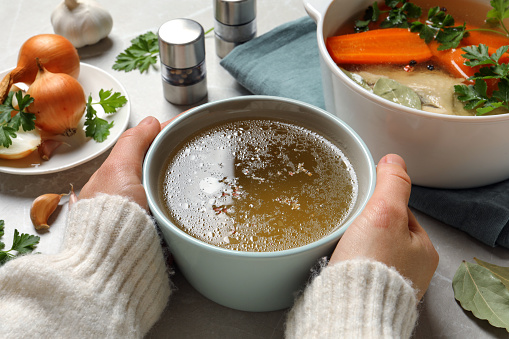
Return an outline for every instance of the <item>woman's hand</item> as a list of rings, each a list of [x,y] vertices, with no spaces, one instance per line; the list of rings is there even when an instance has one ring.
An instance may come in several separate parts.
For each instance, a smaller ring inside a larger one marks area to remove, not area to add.
[[[152,117],[147,117],[136,126],[124,132],[115,145],[110,154],[102,165],[91,177],[79,193],[79,199],[84,199],[91,198],[100,193],[123,196],[136,203],[148,211],[148,205],[145,191],[141,182],[143,159],[150,145],[156,136],[161,130],[162,126],[156,118]]]
[[[418,292],[417,296],[420,300],[427,289],[438,264],[439,257],[428,236],[408,207],[411,188],[411,182],[406,170],[406,166],[402,158],[391,153],[381,159],[377,167],[377,184],[373,195],[360,215],[347,230],[340,240],[330,260],[331,265],[339,261],[357,258],[369,258],[395,268],[401,275],[413,282],[413,286]]]

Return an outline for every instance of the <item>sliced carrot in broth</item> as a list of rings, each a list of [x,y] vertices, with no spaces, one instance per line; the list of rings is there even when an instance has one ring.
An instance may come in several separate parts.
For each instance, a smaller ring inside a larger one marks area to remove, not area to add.
[[[329,53],[334,61],[339,64],[382,64],[386,63],[401,64],[407,64],[412,60],[418,62],[422,62],[431,59],[432,55],[430,49],[417,33],[412,33],[408,29],[400,28],[386,28],[388,29],[371,30],[366,32],[336,36],[327,39],[326,44]]]

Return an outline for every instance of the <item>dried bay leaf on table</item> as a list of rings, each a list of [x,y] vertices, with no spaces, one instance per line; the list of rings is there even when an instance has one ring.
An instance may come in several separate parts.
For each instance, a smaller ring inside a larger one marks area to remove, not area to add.
[[[474,257],[474,259],[477,263],[478,264],[486,268],[504,284],[509,291],[509,267],[505,267],[499,266],[485,262],[479,259]]]
[[[509,291],[506,287],[490,270],[483,266],[463,261],[456,272],[452,283],[455,297],[460,303],[463,308],[472,312],[474,316],[480,319],[487,320],[492,326],[504,328],[509,332]]]
[[[408,107],[417,109],[421,110],[421,102],[420,98],[414,90],[409,87],[402,84],[394,80],[387,78],[383,77],[377,80],[373,88],[373,93],[379,96],[395,103],[403,105]]]

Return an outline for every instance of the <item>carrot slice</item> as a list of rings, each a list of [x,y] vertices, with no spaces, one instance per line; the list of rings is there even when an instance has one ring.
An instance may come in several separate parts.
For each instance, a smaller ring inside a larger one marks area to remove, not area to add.
[[[452,75],[459,78],[464,78],[466,79],[474,75],[478,71],[479,67],[472,67],[464,65],[465,59],[462,55],[466,53],[460,48],[455,48],[441,51],[437,50],[440,45],[437,41],[433,41],[429,43],[429,47],[433,55],[433,60],[441,67],[448,71]]]
[[[478,29],[479,27],[468,25],[467,24],[466,28],[469,32],[468,36],[462,39],[462,45],[466,46],[483,44],[490,47],[490,53],[493,53],[499,48],[503,46],[509,45],[509,38],[504,35],[486,31],[482,31],[470,30],[473,29]],[[495,50],[492,52],[491,49]]]
[[[454,76],[466,79],[479,71],[480,66],[472,67],[464,65],[464,62],[468,60],[461,56],[466,53],[460,48],[468,46],[483,44],[488,46],[488,52],[491,54],[495,53],[498,48],[509,44],[509,38],[499,34],[483,31],[469,31],[469,36],[463,38],[460,45],[456,48],[443,51],[438,51],[439,44],[435,41],[432,41],[429,45],[431,51],[433,55],[433,59],[442,67],[449,71]],[[509,63],[509,54],[505,53],[499,60],[500,63]],[[467,30],[477,28],[476,26],[467,25]]]
[[[412,33],[408,29],[400,28],[386,28],[388,29],[371,30],[366,32],[329,37],[326,42],[327,49],[333,60],[339,64],[382,64],[386,63],[403,64],[407,64],[412,60],[418,62],[422,62],[431,59],[432,54],[426,43],[421,39],[417,33]]]

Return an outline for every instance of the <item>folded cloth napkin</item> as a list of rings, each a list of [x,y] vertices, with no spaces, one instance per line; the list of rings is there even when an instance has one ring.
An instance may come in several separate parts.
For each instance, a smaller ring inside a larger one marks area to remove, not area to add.
[[[304,17],[275,28],[271,31],[237,47],[221,61],[221,65],[242,85],[254,94],[280,96],[303,101],[325,109],[321,79],[316,33],[316,25],[309,17]],[[482,188],[455,190],[436,189],[413,186],[410,202],[410,206],[469,234],[482,242],[491,246],[499,245],[509,248],[509,180]]]

